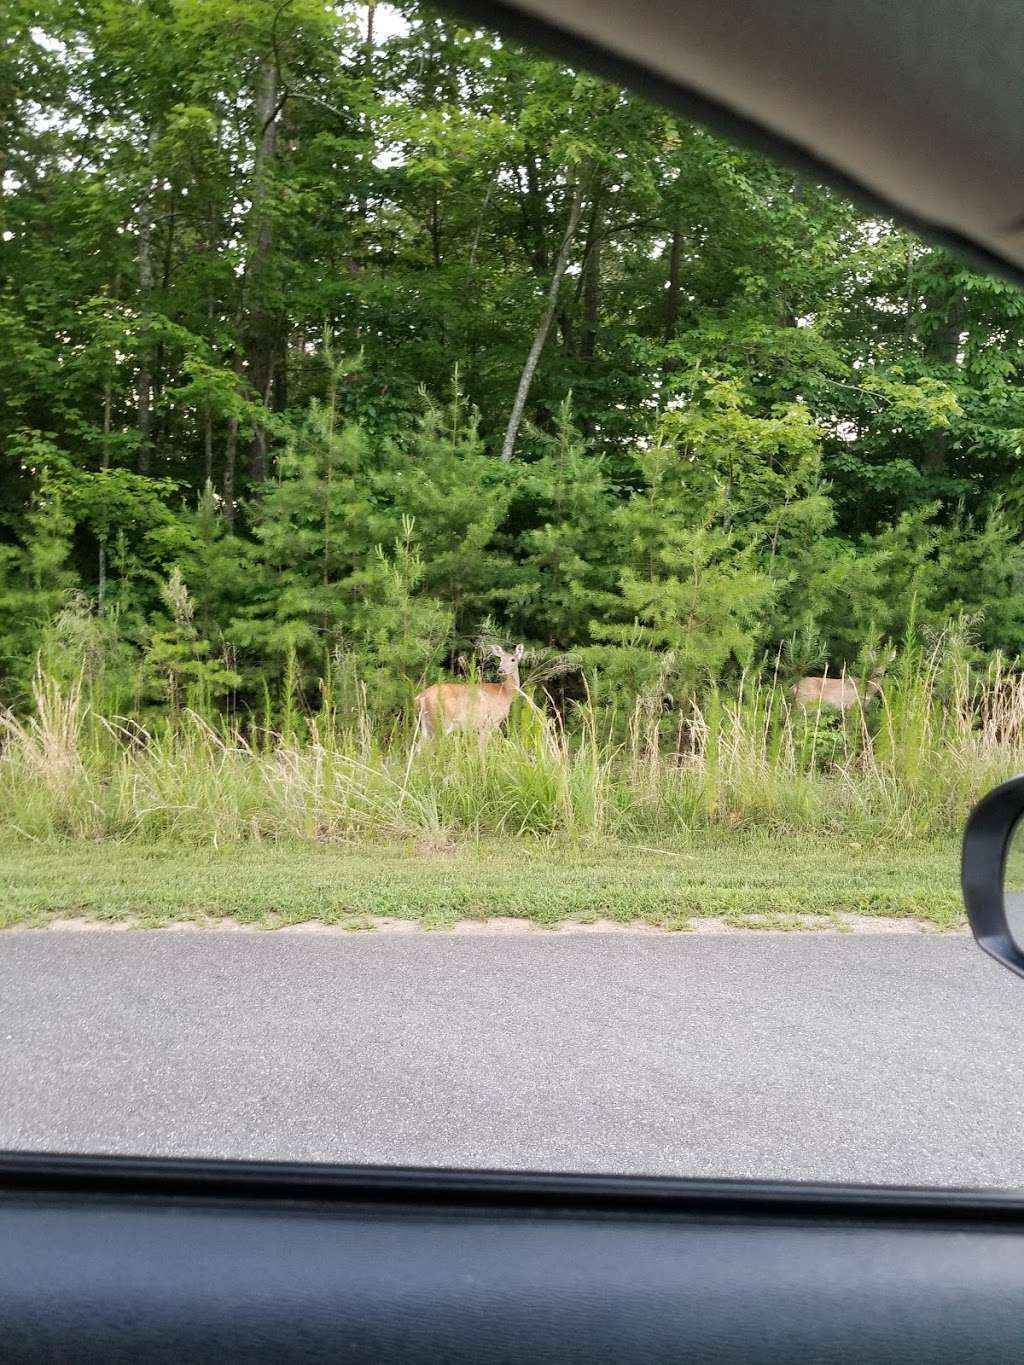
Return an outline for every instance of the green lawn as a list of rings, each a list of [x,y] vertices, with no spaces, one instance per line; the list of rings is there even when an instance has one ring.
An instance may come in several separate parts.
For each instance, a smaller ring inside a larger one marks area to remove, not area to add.
[[[106,843],[2,847],[0,851],[0,927],[44,925],[52,919],[76,916],[149,925],[223,917],[267,928],[316,920],[355,928],[368,927],[376,917],[416,920],[428,927],[444,927],[460,919],[510,915],[547,925],[569,920],[641,921],[684,930],[695,917],[717,917],[735,925],[795,926],[794,916],[811,916],[825,928],[848,914],[921,919],[944,929],[962,923],[956,848],[953,844],[875,847],[793,838],[771,840],[721,836],[668,851],[605,844],[594,850],[507,842],[431,853],[413,848],[347,849],[274,844],[209,851]]]

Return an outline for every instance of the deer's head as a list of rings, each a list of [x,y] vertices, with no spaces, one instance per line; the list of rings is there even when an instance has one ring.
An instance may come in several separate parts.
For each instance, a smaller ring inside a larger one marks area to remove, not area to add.
[[[508,652],[496,645],[492,647],[492,652],[498,661],[498,671],[502,679],[514,678],[518,684],[518,664],[524,653],[524,646],[520,643],[515,648],[513,652]]]

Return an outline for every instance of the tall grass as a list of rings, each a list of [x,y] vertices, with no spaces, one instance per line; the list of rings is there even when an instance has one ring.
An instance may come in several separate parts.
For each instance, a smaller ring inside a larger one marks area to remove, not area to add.
[[[880,702],[848,712],[795,708],[779,682],[750,675],[729,695],[713,689],[668,728],[658,697],[639,697],[623,732],[587,703],[558,723],[525,706],[514,712],[505,731],[486,740],[458,734],[413,755],[407,733],[375,727],[364,706],[342,727],[330,706],[302,716],[290,705],[285,725],[242,727],[187,711],[147,729],[136,722],[98,714],[77,684],[62,686],[40,672],[28,714],[0,713],[0,835],[19,841],[122,840],[216,846],[256,840],[444,843],[488,837],[612,838],[642,843],[683,838],[692,831],[720,828],[834,834],[898,841],[956,834],[977,795],[1024,766],[1024,678],[997,660],[978,671],[942,638],[928,650],[907,650],[886,682]]]

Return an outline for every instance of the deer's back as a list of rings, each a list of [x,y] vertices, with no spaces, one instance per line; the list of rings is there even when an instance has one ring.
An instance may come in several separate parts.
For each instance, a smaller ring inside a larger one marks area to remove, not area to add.
[[[877,683],[869,683],[863,688],[852,678],[804,677],[794,686],[792,694],[794,702],[801,705],[825,705],[845,710],[859,703],[862,697],[869,699],[880,691]]]

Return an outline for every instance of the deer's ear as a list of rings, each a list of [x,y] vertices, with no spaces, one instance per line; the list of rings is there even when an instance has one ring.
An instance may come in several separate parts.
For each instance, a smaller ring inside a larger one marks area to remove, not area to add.
[[[514,657],[516,661],[520,660],[522,658],[524,651],[524,645],[519,642],[514,652]]]
[[[495,644],[491,646],[490,652],[490,656],[496,657],[500,658],[504,656],[504,651],[501,646]]]

